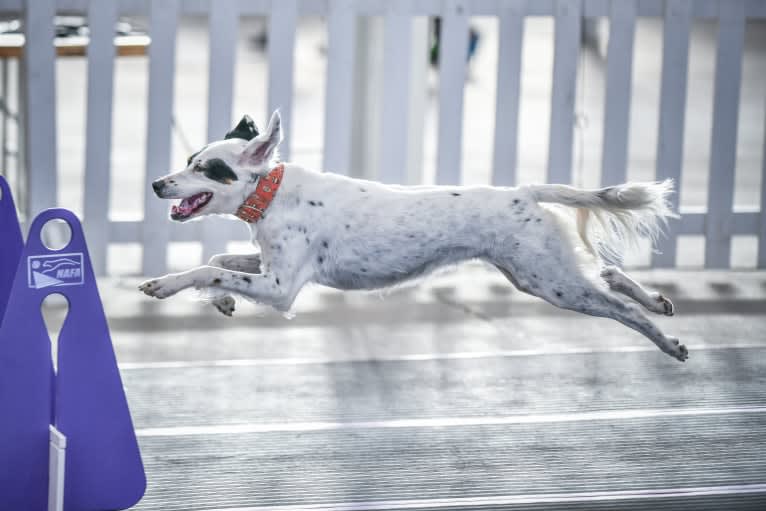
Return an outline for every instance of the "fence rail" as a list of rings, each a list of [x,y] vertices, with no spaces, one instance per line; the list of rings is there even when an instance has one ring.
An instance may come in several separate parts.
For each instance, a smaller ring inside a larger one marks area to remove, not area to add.
[[[26,158],[30,212],[56,205],[55,88],[53,17],[56,13],[87,15],[91,25],[91,49],[88,53],[87,131],[84,218],[96,271],[105,273],[108,243],[143,242],[142,271],[153,274],[165,271],[167,242],[201,240],[205,257],[224,249],[228,234],[214,222],[182,226],[156,221],[165,214],[165,204],[150,198],[150,182],[170,169],[171,133],[176,35],[181,14],[209,16],[211,55],[226,57],[210,59],[208,103],[208,138],[213,139],[230,127],[237,23],[242,15],[270,15],[270,24],[268,106],[279,105],[286,120],[292,113],[293,54],[298,18],[316,14],[327,18],[328,31],[326,111],[332,111],[332,129],[325,129],[325,167],[348,173],[351,160],[353,66],[356,16],[380,15],[385,18],[383,108],[382,133],[396,133],[399,145],[406,145],[408,81],[401,79],[401,69],[407,69],[411,51],[409,31],[413,16],[441,16],[441,31],[437,182],[459,184],[465,75],[464,57],[470,16],[495,16],[499,18],[500,36],[492,183],[512,186],[516,179],[521,57],[525,16],[555,17],[554,63],[547,176],[550,181],[569,183],[572,179],[574,105],[583,18],[608,17],[614,29],[608,43],[602,181],[605,185],[625,180],[626,171],[632,59],[636,20],[640,16],[664,17],[659,129],[656,168],[657,178],[681,177],[690,29],[692,19],[719,19],[708,209],[684,213],[651,261],[654,267],[675,267],[678,235],[702,235],[706,237],[705,267],[728,268],[732,235],[758,236],[758,267],[766,269],[766,178],[762,179],[761,210],[733,211],[733,185],[745,21],[754,18],[766,18],[766,2],[757,0],[153,0],[0,0],[0,13],[24,15],[27,40],[22,91],[26,132]],[[150,28],[145,221],[109,220],[109,169],[114,62],[111,27],[118,16],[148,15]],[[380,153],[381,181],[403,181],[406,155]],[[287,139],[282,154],[289,155],[290,143]]]

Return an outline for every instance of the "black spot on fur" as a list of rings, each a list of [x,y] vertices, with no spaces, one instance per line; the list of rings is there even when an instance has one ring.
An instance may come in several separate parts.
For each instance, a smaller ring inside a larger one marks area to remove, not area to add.
[[[350,229],[350,224],[345,224],[345,227],[347,230]]]
[[[307,245],[310,244],[310,240],[307,236],[305,239],[305,241]]]
[[[319,201],[317,202],[318,206],[323,207],[324,205],[322,201]]]
[[[213,281],[213,284],[218,285],[221,283],[221,279],[217,278],[216,277]]]
[[[538,223],[541,222],[541,218],[536,218],[536,220],[534,220]]]
[[[530,218],[525,218],[524,220],[525,222],[529,222],[530,220]]]
[[[230,167],[223,160],[216,158],[206,161],[202,169],[205,176],[210,179],[225,184],[229,184],[233,181],[237,181],[238,177]]]
[[[513,204],[517,204],[519,203],[519,199],[513,199]]]
[[[537,274],[536,273],[532,273],[532,277],[536,279],[538,278]]]
[[[317,203],[315,201],[311,200],[307,202],[309,203],[309,205],[313,206],[317,206]]]
[[[461,194],[456,192],[452,192],[451,195],[454,196],[460,196]]]
[[[324,258],[321,256],[320,255],[317,259],[318,263],[321,264],[324,262]]]
[[[322,245],[324,248],[328,248],[328,243],[327,241],[323,241],[322,244]]]
[[[195,153],[190,156],[189,157],[187,161],[187,165],[191,164],[191,163],[200,153],[206,149],[207,145],[204,146],[204,147]]]
[[[360,271],[364,273],[368,272],[367,271],[367,269],[365,268],[360,268]]]
[[[601,199],[605,199],[608,198],[609,194],[613,191],[615,187],[607,187],[596,191],[596,195]]]
[[[564,294],[560,291],[556,291],[555,293],[557,297],[562,297],[563,295]]]
[[[288,231],[291,230],[292,230],[292,229],[291,225],[287,225],[287,229]]]
[[[364,193],[364,192],[368,191],[364,188],[360,187],[359,190]]]
[[[280,285],[280,280],[277,276],[275,279],[276,284],[279,285]]]
[[[252,283],[252,279],[248,276],[244,276],[243,275],[242,280],[248,283]]]

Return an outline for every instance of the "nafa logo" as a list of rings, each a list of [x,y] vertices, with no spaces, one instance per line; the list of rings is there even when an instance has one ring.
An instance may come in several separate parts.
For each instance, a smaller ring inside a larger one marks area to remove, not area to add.
[[[28,284],[30,288],[39,289],[50,287],[70,286],[83,284],[83,253],[69,253],[67,254],[61,254],[38,256],[30,256],[28,259]]]

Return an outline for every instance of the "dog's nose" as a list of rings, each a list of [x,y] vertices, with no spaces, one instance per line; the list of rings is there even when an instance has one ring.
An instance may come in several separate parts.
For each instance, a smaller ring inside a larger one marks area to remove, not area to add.
[[[161,191],[165,188],[166,184],[164,180],[157,180],[152,183],[152,187],[155,193],[159,196],[161,196]]]

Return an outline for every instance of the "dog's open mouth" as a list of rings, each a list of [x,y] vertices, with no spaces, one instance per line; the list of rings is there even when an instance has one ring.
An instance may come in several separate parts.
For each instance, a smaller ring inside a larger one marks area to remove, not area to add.
[[[202,209],[209,203],[213,196],[213,194],[209,192],[202,192],[183,199],[178,205],[173,205],[171,209],[171,218],[174,220],[183,220],[188,218]]]

